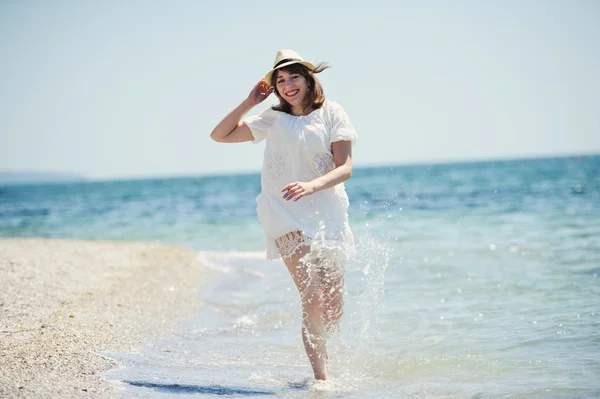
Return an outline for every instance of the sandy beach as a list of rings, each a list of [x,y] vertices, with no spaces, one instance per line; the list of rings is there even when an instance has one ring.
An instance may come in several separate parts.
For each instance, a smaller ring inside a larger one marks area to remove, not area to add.
[[[160,244],[34,239],[0,239],[0,398],[92,397],[97,398],[119,397],[118,387],[102,378],[102,372],[117,366],[116,362],[97,354],[104,351],[132,351],[144,344],[144,338],[168,336],[177,326],[177,321],[192,314],[198,303],[198,291],[205,278],[205,272],[197,259],[197,252],[187,248]]]

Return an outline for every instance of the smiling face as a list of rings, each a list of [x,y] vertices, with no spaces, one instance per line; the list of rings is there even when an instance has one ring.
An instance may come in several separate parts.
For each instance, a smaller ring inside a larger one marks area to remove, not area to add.
[[[277,92],[281,98],[290,104],[293,113],[298,115],[303,114],[305,101],[308,90],[309,82],[302,74],[282,68],[277,70],[275,73],[276,75],[274,81]]]

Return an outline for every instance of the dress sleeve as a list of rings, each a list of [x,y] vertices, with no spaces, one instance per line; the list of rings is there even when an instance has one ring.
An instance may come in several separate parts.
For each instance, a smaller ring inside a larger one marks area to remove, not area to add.
[[[255,144],[259,143],[267,137],[269,131],[274,124],[278,117],[278,112],[270,108],[269,108],[259,114],[251,116],[244,119],[244,123],[249,127],[254,138],[255,139],[251,141]]]
[[[339,104],[331,102],[330,107],[330,119],[331,123],[330,140],[331,143],[338,141],[350,141],[353,146],[356,142],[358,137],[355,129],[343,108]]]

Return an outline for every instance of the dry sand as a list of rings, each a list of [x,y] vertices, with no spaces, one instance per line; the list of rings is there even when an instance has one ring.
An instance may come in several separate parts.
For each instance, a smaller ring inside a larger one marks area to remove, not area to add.
[[[186,248],[157,244],[34,239],[0,239],[0,398],[69,398],[73,397],[106,398],[118,397],[119,393],[115,385],[102,379],[102,372],[117,366],[116,362],[96,354],[103,351],[126,352],[144,345],[144,338],[169,336],[181,318],[191,316],[199,303],[199,289],[205,278],[206,272],[198,262],[196,252]]]

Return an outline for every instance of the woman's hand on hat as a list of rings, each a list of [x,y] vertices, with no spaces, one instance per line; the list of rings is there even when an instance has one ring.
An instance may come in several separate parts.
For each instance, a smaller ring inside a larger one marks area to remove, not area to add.
[[[288,201],[291,200],[297,201],[302,198],[315,192],[315,187],[313,183],[309,182],[296,182],[289,184],[281,190],[286,193],[283,195],[283,199]]]
[[[248,98],[255,106],[263,101],[273,92],[274,88],[271,86],[263,79],[256,84],[251,91]]]

